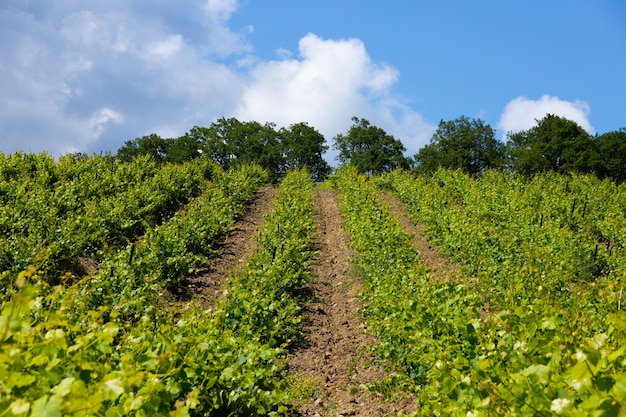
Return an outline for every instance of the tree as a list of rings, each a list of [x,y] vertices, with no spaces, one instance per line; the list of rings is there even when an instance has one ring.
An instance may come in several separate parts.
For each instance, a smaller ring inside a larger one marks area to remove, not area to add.
[[[597,175],[601,178],[608,178],[618,183],[626,181],[626,128],[619,129],[621,130],[604,133],[597,138],[597,143],[599,151],[600,164],[597,169]]]
[[[258,163],[268,171],[270,182],[278,182],[285,175],[284,164],[284,159],[278,134],[273,123],[267,123],[263,125],[255,121],[240,124],[240,128],[235,132],[235,136],[231,138],[236,146],[233,148],[235,153],[237,162],[242,163]]]
[[[171,140],[164,139],[155,134],[151,134],[132,140],[127,140],[124,145],[117,152],[116,156],[123,162],[129,162],[140,155],[150,155],[153,160],[158,164],[165,162],[165,160],[172,142]]]
[[[283,128],[276,132],[275,124],[269,123],[262,125],[257,122],[242,122],[234,118],[220,118],[208,128],[195,126],[187,135],[199,144],[202,153],[219,164],[226,169],[234,164],[255,162],[267,169],[273,182],[279,181],[287,171],[296,167],[306,166],[311,170],[313,178],[317,181],[323,180],[330,173],[330,167],[321,155],[328,149],[324,144],[325,140],[323,136],[313,128],[304,123],[292,124],[289,129]]]
[[[272,183],[280,180],[284,174],[284,159],[278,133],[275,129],[275,125],[270,123],[263,125],[257,122],[242,122],[234,118],[220,118],[208,128],[194,127],[187,135],[198,143],[199,147],[205,155],[227,169],[235,164],[256,163],[267,169]]]
[[[353,124],[346,135],[338,134],[334,139],[333,148],[339,151],[337,158],[341,164],[351,163],[361,172],[369,175],[391,171],[399,167],[408,168],[409,162],[402,153],[407,150],[401,141],[388,134],[382,129],[374,126],[367,120],[352,117]]]
[[[430,143],[421,149],[414,157],[416,171],[422,173],[433,172],[439,168],[460,169],[471,174],[478,174],[486,170],[499,168],[503,167],[504,157],[503,145],[495,137],[495,132],[490,126],[479,119],[470,119],[464,115],[454,120],[446,121],[441,120],[436,131],[431,138]]]
[[[325,139],[323,135],[303,121],[302,123],[292,124],[288,129],[282,128],[279,132],[284,159],[285,171],[300,167],[306,166],[311,172],[312,177],[314,181],[319,182],[323,181],[331,172],[331,166],[323,159],[322,154],[329,149],[325,144]]]
[[[233,144],[230,139],[232,132],[242,124],[236,119],[232,118],[230,119],[220,118],[209,127],[202,127],[194,126],[186,135],[198,143],[200,149],[203,154],[220,165],[224,168],[228,168],[231,161],[235,158]]]
[[[172,139],[165,159],[166,162],[175,163],[182,163],[199,157],[201,155],[198,140],[188,135],[184,135],[176,139]]]
[[[202,155],[214,161],[227,170],[237,164],[257,163],[267,170],[271,181],[276,182],[280,181],[288,170],[298,167],[307,166],[311,172],[315,181],[321,181],[330,173],[331,168],[321,155],[329,148],[325,145],[325,137],[305,123],[292,124],[288,129],[283,128],[278,132],[274,123],[242,122],[234,118],[220,118],[209,127],[195,126],[183,136],[175,139],[163,139],[154,134],[126,142],[124,146],[118,150],[117,157],[123,161],[129,161],[140,155],[149,155],[158,163],[181,163],[198,157]]]
[[[537,125],[528,130],[510,134],[507,146],[512,168],[516,171],[529,175],[544,171],[555,171],[560,173],[583,172],[594,172],[599,162],[599,154],[595,143],[587,132],[575,122],[559,116],[548,114],[542,119],[537,121]]]

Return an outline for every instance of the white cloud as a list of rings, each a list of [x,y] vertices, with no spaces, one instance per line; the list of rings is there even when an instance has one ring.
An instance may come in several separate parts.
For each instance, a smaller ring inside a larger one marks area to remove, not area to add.
[[[109,122],[120,123],[123,121],[123,116],[119,113],[109,108],[103,108],[96,111],[89,119],[87,125],[88,128],[91,133],[91,138],[97,139],[101,134],[104,128],[104,125]]]
[[[372,62],[362,42],[356,39],[324,40],[313,34],[308,34],[299,41],[299,59],[293,59],[283,50],[278,51],[282,60],[258,63],[252,70],[240,104],[234,116],[242,120],[253,120],[261,122],[274,122],[279,126],[305,121],[319,130],[329,140],[339,133],[345,133],[351,124],[351,116],[363,117],[402,140],[409,149],[415,151],[428,142],[429,137],[434,129],[417,114],[391,96],[390,89],[399,77],[398,71],[386,65],[376,64]]]
[[[548,114],[552,114],[558,116],[566,118],[575,122],[589,133],[594,135],[595,131],[588,118],[590,112],[590,108],[589,104],[581,100],[569,101],[562,100],[554,96],[544,95],[538,100],[532,100],[525,97],[518,97],[510,101],[506,106],[502,114],[498,123],[498,129],[505,135],[509,132],[517,132],[529,129],[536,125],[536,120],[540,120]]]
[[[155,42],[148,45],[147,49],[148,53],[158,59],[166,60],[168,59],[177,53],[183,48],[184,44],[182,37],[178,34],[169,36],[164,40]]]
[[[411,156],[418,152],[421,148],[429,143],[432,136],[436,129],[436,126],[429,123],[418,113],[396,99],[389,97],[373,107],[373,114],[367,117],[378,126],[382,128],[396,138],[401,140],[407,149],[405,153],[407,156]]]
[[[109,28],[104,18],[96,15],[92,12],[87,10],[79,11],[68,15],[62,19],[60,33],[68,42],[81,44],[89,49],[100,48],[109,48],[110,40]]]
[[[195,124],[208,124],[227,109],[232,109],[241,90],[240,75],[223,64],[209,58],[211,54],[223,56],[240,53],[249,49],[240,35],[231,31],[223,22],[236,10],[237,1],[182,0],[176,3],[139,0],[132,3],[114,0],[106,3],[86,0],[63,0],[48,4],[8,0],[8,4],[0,7],[0,151],[11,152],[22,149],[37,152],[47,150],[57,155],[70,150],[96,151],[117,149],[126,140],[154,132],[161,134],[157,129],[166,125],[166,131],[182,134]]]
[[[153,133],[166,137],[181,135],[195,125],[207,126],[221,116],[236,117],[243,121],[274,122],[281,126],[304,121],[322,132],[329,141],[337,134],[347,132],[353,116],[363,117],[403,141],[411,154],[427,142],[434,129],[390,91],[399,78],[398,70],[372,60],[359,39],[324,40],[311,33],[300,40],[298,55],[279,49],[276,61],[262,61],[252,53],[244,35],[252,31],[248,26],[237,32],[228,27],[228,20],[240,5],[237,0],[182,0],[176,3],[148,0],[102,2],[93,0],[61,0],[51,3],[7,0],[8,5],[0,6],[0,151],[10,153],[21,149],[34,152],[47,151],[57,155],[70,151],[98,152],[118,149],[127,140]]]
[[[233,13],[237,10],[238,6],[237,0],[206,0],[206,8],[210,15],[213,15],[217,19],[224,21],[228,20]]]

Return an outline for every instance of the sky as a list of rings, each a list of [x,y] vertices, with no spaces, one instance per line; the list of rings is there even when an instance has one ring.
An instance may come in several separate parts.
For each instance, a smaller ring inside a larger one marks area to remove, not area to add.
[[[626,128],[626,2],[619,0],[530,0],[515,2],[488,0],[393,1],[334,0],[299,1],[287,0],[54,0],[3,0],[0,6],[0,152],[47,152],[55,156],[70,152],[116,152],[126,141],[153,133],[167,138],[181,136],[195,126],[209,126],[221,117],[275,124],[278,128],[305,121],[324,135],[329,146],[337,134],[347,134],[354,116],[368,120],[404,143],[408,157],[428,143],[439,123],[463,116],[482,120],[495,129],[498,138],[505,141],[507,132],[527,130],[548,113],[571,119],[593,135]],[[336,154],[331,148],[326,158],[333,161]]]

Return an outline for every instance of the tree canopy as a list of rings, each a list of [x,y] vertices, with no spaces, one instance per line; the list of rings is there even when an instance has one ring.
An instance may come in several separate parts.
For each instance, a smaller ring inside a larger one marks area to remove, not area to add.
[[[414,156],[413,165],[416,173],[430,173],[440,168],[460,169],[471,174],[478,174],[489,169],[504,169],[530,176],[546,171],[553,171],[561,173],[592,173],[601,178],[608,178],[616,182],[626,181],[626,128],[593,137],[574,121],[548,113],[544,118],[536,121],[536,125],[527,130],[508,134],[508,142],[504,144],[497,140],[493,129],[481,120],[470,119],[464,116],[450,121],[441,121],[429,144],[425,146]]]
[[[124,146],[118,150],[117,157],[125,162],[141,155],[149,155],[158,163],[172,162],[178,163],[204,155],[225,168],[242,163],[257,163],[266,169],[272,182],[278,182],[288,170],[307,165],[315,181],[322,181],[332,170],[322,155],[327,149],[324,136],[305,123],[298,123],[277,131],[275,125],[271,123],[261,124],[257,122],[242,122],[234,118],[220,118],[209,127],[194,126],[189,132],[179,138],[165,139],[153,134],[125,142]]]
[[[617,131],[613,131],[602,134],[597,139],[597,145],[599,152],[600,163],[597,167],[596,174],[601,178],[608,178],[616,182],[621,182],[626,181],[626,128],[622,128]]]
[[[341,164],[352,163],[361,173],[374,174],[388,172],[398,167],[409,168],[409,161],[403,154],[406,149],[401,141],[388,134],[382,129],[372,125],[365,119],[352,117],[353,124],[346,135],[338,134],[334,139],[334,148],[340,152],[337,158]]]
[[[489,169],[501,168],[504,161],[504,153],[503,146],[495,137],[495,131],[490,126],[479,119],[470,119],[464,115],[454,120],[448,121],[441,120],[436,131],[431,138],[430,143],[421,149],[414,157],[415,170],[420,173],[427,173],[434,172],[439,168],[460,169],[471,174],[477,174]]]
[[[496,139],[495,130],[483,121],[462,116],[450,121],[441,120],[429,143],[409,160],[404,155],[406,149],[402,142],[365,119],[354,117],[348,132],[334,137],[333,148],[339,151],[337,158],[341,164],[353,164],[359,171],[370,175],[412,166],[416,173],[430,173],[440,168],[459,169],[474,175],[490,169],[505,169],[527,175],[532,175],[545,171],[590,173],[617,182],[626,181],[626,128],[592,136],[575,122],[559,116],[548,114],[528,130],[508,134],[508,142],[503,144]],[[242,163],[257,163],[267,169],[272,182],[279,182],[287,171],[299,167],[308,166],[315,181],[322,182],[333,170],[322,156],[328,149],[324,136],[303,121],[277,130],[274,123],[242,122],[234,118],[220,118],[208,127],[195,126],[180,138],[164,139],[153,133],[127,142],[117,151],[116,157],[123,161],[129,161],[140,155],[148,155],[157,163],[178,163],[198,157],[207,157],[226,168]]]
[[[249,122],[242,122],[234,118],[221,118],[212,124],[202,137],[197,138],[200,148],[209,155],[218,155],[219,157],[216,161],[226,169],[235,164],[257,163],[268,170],[271,182],[277,182],[282,178],[285,172],[280,140],[274,124],[268,123],[263,125],[255,121]]]
[[[151,134],[132,140],[126,140],[124,146],[117,151],[117,157],[124,162],[128,162],[141,155],[149,155],[155,162],[160,163],[165,162],[171,143],[171,141],[164,139],[155,134]]]
[[[600,163],[599,156],[596,145],[591,136],[575,122],[559,116],[548,114],[542,119],[537,121],[537,125],[528,130],[510,134],[507,146],[511,164],[514,170],[523,174],[530,175],[543,171],[555,171],[561,173],[581,172],[585,173],[594,172]]]
[[[319,182],[323,181],[331,172],[331,167],[321,155],[329,149],[326,145],[324,136],[306,123],[298,123],[290,126],[288,130],[284,128],[279,131],[279,136],[281,141],[284,159],[284,169],[288,171],[295,168],[304,166],[308,167],[312,174],[314,181]]]

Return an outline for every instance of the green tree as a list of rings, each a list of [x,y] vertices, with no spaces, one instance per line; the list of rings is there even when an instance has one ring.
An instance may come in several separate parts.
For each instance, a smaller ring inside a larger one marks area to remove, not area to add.
[[[124,162],[130,162],[138,156],[141,155],[150,155],[153,160],[158,164],[165,162],[168,152],[173,141],[159,137],[157,134],[151,134],[132,140],[127,140],[124,145],[117,152],[116,157]]]
[[[503,146],[495,137],[495,131],[490,126],[479,119],[470,119],[464,115],[454,120],[448,121],[441,120],[436,131],[431,138],[430,143],[421,149],[414,157],[416,171],[422,173],[428,173],[436,171],[440,167],[452,169],[460,169],[471,174],[477,174],[489,169],[502,168],[504,161],[504,151]]]
[[[600,162],[596,173],[601,178],[609,178],[614,181],[619,183],[626,180],[626,128],[622,128],[617,131],[608,132],[601,135],[597,138],[597,143],[599,150]]]
[[[195,126],[185,135],[197,143],[202,154],[219,164],[224,168],[228,168],[231,161],[234,157],[232,146],[229,140],[229,133],[231,129],[231,125],[235,122],[240,123],[235,119],[225,119],[221,118],[209,127],[203,127]]]
[[[246,163],[256,162],[266,169],[269,173],[270,181],[276,183],[285,175],[284,163],[284,159],[278,133],[273,123],[267,123],[262,125],[256,121],[241,123],[240,128],[236,130],[235,135],[232,139],[235,145],[234,150],[237,162]]]
[[[188,135],[184,135],[176,139],[172,139],[165,158],[165,162],[178,163],[182,163],[196,158],[201,155],[199,144],[196,139]]]
[[[328,146],[325,145],[325,139],[323,135],[306,123],[302,122],[301,123],[293,124],[287,129],[283,127],[279,132],[284,160],[284,168],[286,172],[295,168],[306,166],[310,171],[314,181],[319,182],[323,181],[331,172],[331,167],[322,156],[324,152],[328,150]]]
[[[236,164],[257,163],[267,170],[272,182],[278,182],[284,175],[284,159],[279,138],[279,134],[275,129],[275,125],[271,123],[261,124],[255,121],[249,122],[242,122],[234,118],[220,118],[208,128],[195,127],[186,135],[197,142],[203,154],[210,158],[225,168],[229,168]]]
[[[202,155],[214,161],[226,169],[238,164],[257,163],[267,170],[271,181],[276,182],[280,181],[288,170],[307,165],[315,181],[321,181],[330,173],[331,168],[321,155],[329,148],[325,144],[325,137],[305,123],[292,124],[288,129],[283,128],[278,132],[274,123],[242,122],[234,118],[220,118],[208,127],[195,126],[183,136],[175,139],[163,139],[154,134],[126,142],[124,146],[118,150],[117,157],[124,161],[129,161],[140,155],[149,155],[158,163],[168,162],[179,163],[196,158]]]
[[[587,132],[575,122],[559,116],[548,114],[542,119],[537,121],[537,125],[528,130],[510,134],[507,146],[512,169],[528,176],[543,171],[555,171],[560,173],[583,172],[594,172],[599,162],[599,154],[596,144]]]
[[[398,167],[409,168],[409,161],[403,154],[406,149],[401,141],[388,134],[382,129],[372,125],[365,119],[352,117],[353,124],[346,135],[338,134],[334,139],[333,148],[339,151],[337,158],[341,164],[352,164],[361,172],[369,175],[378,173],[389,172]]]

